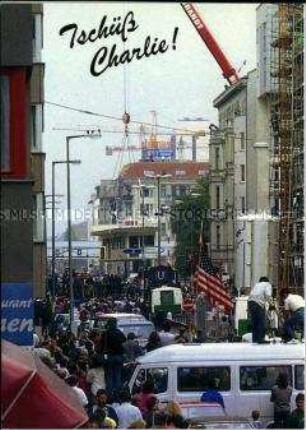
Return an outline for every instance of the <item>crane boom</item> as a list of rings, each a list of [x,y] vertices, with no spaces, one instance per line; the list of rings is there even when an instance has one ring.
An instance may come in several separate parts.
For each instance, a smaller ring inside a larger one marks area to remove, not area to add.
[[[195,8],[192,3],[186,2],[180,4],[193,24],[202,39],[215,59],[219,65],[223,73],[224,78],[226,78],[229,84],[232,85],[239,81],[239,77],[238,74],[233,66],[226,57],[222,51],[219,45],[213,35],[203,21]]]

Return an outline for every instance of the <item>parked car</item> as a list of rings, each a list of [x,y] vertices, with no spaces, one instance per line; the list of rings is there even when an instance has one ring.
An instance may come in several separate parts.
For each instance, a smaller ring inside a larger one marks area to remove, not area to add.
[[[223,421],[215,420],[211,421],[207,420],[195,423],[191,425],[191,428],[196,429],[251,429],[256,428],[254,424],[250,420],[246,419],[236,419],[234,420],[221,420]]]
[[[55,326],[61,331],[65,331],[70,330],[70,314],[68,313],[60,313],[55,315],[54,320]],[[73,320],[72,332],[76,335],[77,335],[79,326],[80,326],[81,322],[79,318],[75,315],[74,322]]]
[[[93,326],[94,329],[105,330],[107,322],[111,319],[116,319],[118,329],[122,331],[126,336],[130,333],[134,333],[141,347],[145,346],[148,340],[149,336],[155,329],[153,323],[140,314],[124,313],[112,313],[108,314],[103,314],[97,315]]]

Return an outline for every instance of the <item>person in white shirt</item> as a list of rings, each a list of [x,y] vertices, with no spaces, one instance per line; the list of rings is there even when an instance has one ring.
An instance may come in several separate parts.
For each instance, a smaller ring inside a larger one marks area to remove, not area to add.
[[[283,327],[283,337],[285,342],[292,340],[295,336],[295,331],[300,331],[303,338],[304,336],[304,315],[305,301],[303,297],[299,295],[295,294],[288,294],[284,301],[284,310],[289,313],[289,317],[285,321]]]
[[[115,411],[117,415],[118,419],[118,428],[124,428],[126,429],[130,427],[130,425],[136,421],[143,419],[140,409],[138,407],[131,404],[131,397],[130,393],[128,389],[124,389],[119,392],[119,397],[120,405],[115,407]]]
[[[261,277],[259,280],[251,290],[248,300],[248,312],[251,322],[252,342],[257,343],[265,343],[265,330],[266,308],[266,304],[272,304],[272,286],[269,281],[268,277]]]
[[[88,399],[84,391],[84,390],[77,386],[78,382],[78,377],[75,375],[70,375],[69,377],[65,379],[65,381],[72,389],[72,390],[76,395],[81,404],[84,408],[88,405]]]
[[[176,339],[176,335],[173,333],[171,333],[171,324],[170,322],[166,320],[163,325],[163,330],[159,332],[158,333],[162,346],[164,346],[172,344],[176,342],[175,337]]]

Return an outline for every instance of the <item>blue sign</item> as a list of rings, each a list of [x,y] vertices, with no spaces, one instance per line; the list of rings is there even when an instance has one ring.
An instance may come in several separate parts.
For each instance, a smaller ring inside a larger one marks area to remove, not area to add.
[[[34,310],[33,299],[33,286],[29,283],[1,283],[1,334],[3,339],[22,346],[33,346],[33,314]]]
[[[172,284],[175,280],[176,276],[175,272],[171,267],[167,266],[160,265],[160,266],[150,268],[147,273],[146,276],[149,282],[152,286],[156,286],[162,284]]]
[[[164,159],[162,158],[169,159],[173,159],[174,157],[174,150],[170,148],[169,149],[163,148],[165,149],[146,149],[145,152],[145,157],[149,159]]]

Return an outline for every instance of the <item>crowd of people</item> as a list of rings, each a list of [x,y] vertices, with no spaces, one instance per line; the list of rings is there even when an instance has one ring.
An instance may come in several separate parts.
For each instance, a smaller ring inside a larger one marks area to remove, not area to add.
[[[115,319],[110,319],[102,332],[94,329],[88,329],[85,322],[94,319],[97,313],[133,312],[142,314],[145,318],[149,318],[150,304],[143,295],[136,284],[127,285],[125,294],[111,295],[109,288],[102,288],[98,296],[83,297],[78,303],[79,329],[77,333],[72,333],[61,321],[54,318],[55,315],[69,313],[70,302],[67,294],[58,297],[54,303],[48,295],[40,312],[36,312],[35,324],[42,327],[41,337],[35,336],[34,353],[72,389],[88,415],[87,428],[161,428],[165,427],[190,428],[191,422],[184,417],[179,404],[172,402],[162,406],[159,403],[154,380],[148,379],[131,393],[127,386],[137,358],[143,354],[172,343],[184,343],[197,341],[183,325],[177,327],[176,334],[168,318],[156,319],[155,330],[151,333],[145,346],[140,346],[137,337],[131,332],[126,336],[118,328]],[[304,395],[300,392],[296,398],[296,409],[292,412],[290,407],[292,388],[286,374],[280,374],[271,392],[271,401],[274,406],[274,428],[304,428],[304,416],[302,412],[304,403]],[[272,296],[269,280],[261,278],[260,282],[252,290],[249,299],[249,313],[252,325],[253,342],[262,342],[265,334],[263,323],[265,316],[263,311],[262,302],[269,301]],[[288,325],[288,333],[292,330],[292,335],[301,322],[302,302],[289,295],[285,306],[292,312]],[[202,394],[201,401],[206,402],[214,401],[220,404],[226,413],[224,401],[221,394],[212,380],[208,390]],[[255,427],[261,428],[260,411],[253,411],[252,416]]]
[[[142,386],[137,388],[134,393],[130,392],[127,385],[135,360],[144,353],[161,347],[170,343],[187,341],[186,335],[182,329],[176,335],[170,332],[171,325],[166,321],[161,329],[152,332],[145,347],[140,346],[134,333],[130,333],[126,336],[119,330],[115,319],[109,319],[103,332],[81,328],[77,335],[66,329],[61,325],[51,324],[46,327],[44,333],[40,338],[35,334],[35,342],[33,350],[47,366],[72,389],[89,416],[87,426],[91,428],[140,428],[163,427],[165,423],[180,428],[187,428],[189,424],[179,413],[179,405],[160,409],[155,391],[154,380],[146,380]],[[130,301],[103,301],[95,300],[79,307],[80,319],[87,319],[94,310],[103,308],[107,305],[107,310],[124,309],[124,304]],[[65,298],[57,300],[56,311],[67,311],[67,302]]]

